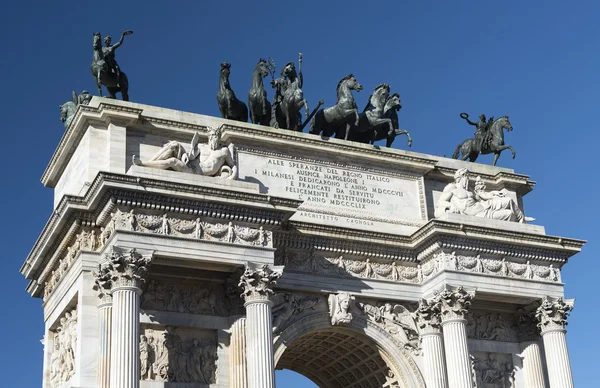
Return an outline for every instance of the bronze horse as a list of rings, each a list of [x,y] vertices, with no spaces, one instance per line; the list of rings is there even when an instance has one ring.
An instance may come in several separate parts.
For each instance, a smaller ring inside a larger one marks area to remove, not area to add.
[[[363,89],[362,85],[356,80],[353,74],[349,74],[339,81],[336,91],[337,99],[337,103],[335,106],[319,110],[315,116],[311,123],[311,128],[309,133],[314,134],[321,134],[326,137],[330,137],[337,133],[347,130],[347,126],[354,125],[358,125],[359,119],[359,113],[351,90],[359,91]]]
[[[509,145],[504,145],[504,135],[503,128],[511,132],[513,128],[507,116],[503,116],[493,121],[490,129],[482,135],[481,149],[478,149],[474,138],[471,138],[464,141],[457,146],[452,157],[457,160],[461,152],[463,156],[462,160],[469,159],[470,162],[475,162],[479,154],[488,154],[493,153],[495,154],[493,164],[495,166],[501,152],[507,149],[511,150],[513,159],[515,158],[516,154],[513,148]]]
[[[244,122],[248,122],[248,109],[245,103],[244,103],[237,98],[231,87],[229,82],[230,70],[231,65],[224,61],[221,65],[219,84],[219,91],[217,94],[217,100],[220,112],[223,118]]]
[[[261,58],[255,68],[252,77],[252,86],[248,94],[248,106],[252,123],[269,126],[271,117],[271,104],[268,99],[266,91],[263,84],[263,78],[270,74],[269,65],[266,60]]]
[[[97,31],[93,36],[93,48],[94,52],[93,57],[93,61],[90,67],[96,83],[100,97],[102,97],[102,85],[105,86],[109,94],[108,98],[116,98],[116,93],[120,92],[124,101],[129,101],[128,88],[128,80],[126,74],[122,71],[118,74],[112,71],[106,59],[102,44],[101,34]],[[131,31],[126,31],[123,36],[131,33]],[[121,40],[118,44],[122,43],[122,37]]]

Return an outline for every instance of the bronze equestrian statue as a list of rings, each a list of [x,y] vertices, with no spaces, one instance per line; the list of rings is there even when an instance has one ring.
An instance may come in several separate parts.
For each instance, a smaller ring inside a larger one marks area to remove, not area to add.
[[[108,98],[116,98],[116,93],[120,91],[123,101],[129,101],[128,88],[128,80],[126,74],[120,70],[115,58],[115,50],[122,45],[125,36],[134,33],[129,30],[122,33],[120,40],[115,45],[111,45],[111,37],[107,36],[104,40],[106,47],[103,48],[101,42],[101,34],[97,31],[93,36],[93,61],[90,67],[96,83],[100,97],[102,97],[102,85],[105,86],[109,94]]]

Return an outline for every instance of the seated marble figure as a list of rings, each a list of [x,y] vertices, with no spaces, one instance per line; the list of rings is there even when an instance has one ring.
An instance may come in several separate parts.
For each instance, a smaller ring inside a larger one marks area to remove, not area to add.
[[[195,133],[190,146],[190,151],[186,151],[183,145],[177,141],[171,141],[166,144],[148,161],[142,161],[134,154],[132,161],[134,165],[159,169],[191,173],[208,176],[216,176],[233,180],[237,178],[236,153],[235,146],[231,144],[227,147],[219,147],[221,132],[219,128],[212,128],[208,127],[208,144],[199,144],[200,133]]]
[[[454,178],[454,182],[449,184],[445,187],[441,196],[437,202],[435,210],[435,217],[438,218],[447,213],[452,213],[491,219],[523,223],[535,220],[529,217],[525,217],[523,213],[515,201],[500,191],[486,191],[485,183],[478,176],[475,183],[474,190],[469,190],[469,171],[463,168],[456,171]]]

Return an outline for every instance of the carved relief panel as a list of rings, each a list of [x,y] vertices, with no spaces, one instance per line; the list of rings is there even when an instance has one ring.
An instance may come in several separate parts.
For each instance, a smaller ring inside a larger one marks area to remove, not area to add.
[[[75,362],[77,338],[77,331],[76,327],[77,321],[77,308],[66,312],[59,320],[59,324],[55,329],[50,332],[53,346],[50,358],[50,374],[49,378],[51,387],[58,387],[63,383],[70,380],[75,373]]]
[[[170,326],[160,328],[154,327],[142,327],[140,339],[140,375],[142,380],[151,381],[211,384],[217,383],[218,368],[217,339],[215,331],[198,329],[178,328]]]
[[[471,353],[471,363],[475,388],[515,388],[515,369],[512,360],[512,355],[504,353],[496,353],[475,351]]]
[[[472,339],[493,340],[507,342],[518,342],[518,332],[516,322],[515,315],[507,313],[494,312],[477,310],[472,310],[467,315],[467,336]]]

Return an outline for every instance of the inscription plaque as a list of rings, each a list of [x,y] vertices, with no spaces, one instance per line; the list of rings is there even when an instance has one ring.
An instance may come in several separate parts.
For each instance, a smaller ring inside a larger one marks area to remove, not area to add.
[[[362,229],[369,227],[381,232],[407,234],[412,232],[425,221],[422,182],[420,177],[403,174],[372,170],[349,165],[332,164],[315,160],[311,161],[280,157],[256,155],[244,152],[239,152],[239,173],[240,179],[260,184],[263,191],[271,195],[297,199],[305,201],[291,219],[323,224],[338,224],[342,226]]]

